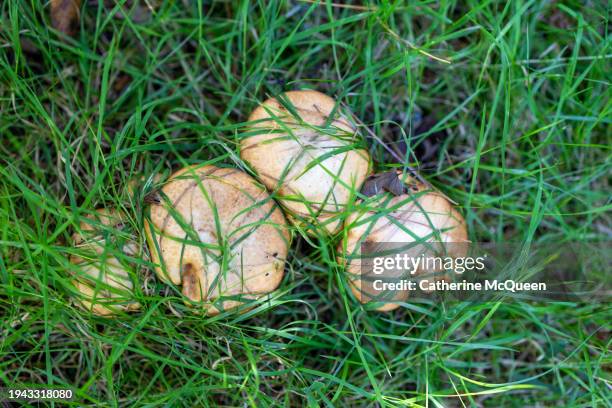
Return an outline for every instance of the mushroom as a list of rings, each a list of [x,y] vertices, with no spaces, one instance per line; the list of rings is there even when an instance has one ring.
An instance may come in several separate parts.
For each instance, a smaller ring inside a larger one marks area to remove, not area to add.
[[[140,309],[140,304],[135,300],[134,287],[130,273],[132,269],[127,257],[132,257],[139,252],[138,244],[123,230],[125,216],[120,210],[101,208],[92,215],[86,217],[80,224],[79,231],[72,236],[74,246],[79,250],[78,254],[72,255],[69,260],[75,266],[73,270],[73,284],[77,291],[76,299],[83,308],[101,316],[108,316],[124,311],[130,311]]]
[[[145,220],[145,231],[156,273],[162,281],[182,286],[182,293],[190,303],[195,302],[201,304],[205,313],[213,315],[240,305],[246,301],[260,298],[276,289],[283,278],[285,262],[290,242],[290,236],[283,214],[264,188],[246,173],[236,169],[209,166],[189,166],[173,174],[158,193],[158,201],[150,203],[150,218]]]
[[[349,115],[342,111],[333,99],[319,92],[306,90],[287,92],[276,98],[267,99],[250,114],[248,134],[241,142],[240,151],[241,158],[250,164],[266,187],[276,193],[289,219],[296,224],[304,227],[309,234],[314,235],[317,230],[333,234],[340,228],[347,205],[359,190],[370,170],[370,157],[367,150],[360,147],[361,139]]]
[[[338,262],[346,267],[352,292],[360,302],[382,301],[382,305],[375,310],[388,311],[398,308],[400,303],[408,298],[408,291],[400,290],[388,294],[374,288],[373,282],[376,278],[370,269],[366,267],[376,253],[396,250],[411,256],[418,256],[424,251],[429,255],[444,253],[445,257],[457,258],[466,256],[468,240],[465,221],[449,200],[441,193],[433,190],[411,176],[406,175],[402,177],[401,172],[396,172],[396,178],[389,183],[394,193],[382,191],[357,204],[358,210],[349,215],[345,223],[345,234],[338,247]],[[416,273],[418,277],[434,275],[434,279],[444,279],[443,271],[420,267]],[[391,271],[386,278],[398,278],[397,271]],[[367,256],[362,258],[362,244],[366,245]],[[399,183],[401,190],[397,190]]]

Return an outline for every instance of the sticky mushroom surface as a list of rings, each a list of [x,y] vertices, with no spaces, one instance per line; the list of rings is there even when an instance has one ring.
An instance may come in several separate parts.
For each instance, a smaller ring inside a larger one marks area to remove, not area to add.
[[[453,258],[466,256],[469,241],[465,221],[461,215],[444,195],[410,176],[397,173],[404,186],[404,193],[397,196],[385,191],[356,204],[360,209],[352,213],[347,219],[345,225],[346,233],[337,249],[339,263],[345,265],[352,292],[361,303],[376,301],[383,304],[375,310],[388,311],[399,308],[399,303],[408,300],[408,291],[395,291],[391,293],[383,293],[373,288],[372,281],[375,276],[363,275],[368,268],[362,268],[362,244],[389,250],[393,247],[385,244],[404,244],[417,243],[414,247],[403,252],[416,257],[426,245]],[[435,275],[444,271],[421,268],[415,274],[420,275]],[[446,279],[436,275],[435,279]]]
[[[341,227],[343,214],[349,201],[353,198],[370,171],[370,157],[368,151],[360,147],[361,137],[349,115],[345,114],[333,98],[316,91],[291,91],[265,101],[252,112],[248,120],[250,124],[240,146],[240,157],[249,163],[269,190],[274,191],[291,221],[306,227],[313,225],[325,233],[334,233]],[[309,234],[315,234],[315,228],[306,228]]]
[[[156,273],[163,281],[182,286],[182,293],[189,301],[200,303],[205,312],[212,315],[237,306],[251,299],[256,299],[275,290],[283,279],[285,262],[290,242],[290,236],[283,214],[264,188],[247,174],[237,169],[223,168],[212,166],[191,166],[175,172],[161,189],[157,202],[151,204],[149,217],[145,222],[145,230],[152,259],[156,266]]]
[[[85,309],[98,315],[105,316],[113,315],[119,312],[137,310],[141,307],[134,295],[133,270],[133,266],[128,259],[139,253],[139,247],[135,240],[124,230],[125,222],[125,214],[118,210],[114,209],[101,208],[80,222],[79,231],[72,235],[73,245],[79,251],[70,257],[70,261],[74,266],[72,270],[73,279],[72,283],[77,291],[76,296],[77,303]]]

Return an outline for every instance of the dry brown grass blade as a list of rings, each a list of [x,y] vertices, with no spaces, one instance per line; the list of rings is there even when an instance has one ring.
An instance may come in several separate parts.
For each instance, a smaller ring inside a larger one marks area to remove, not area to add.
[[[67,35],[73,36],[77,33],[79,24],[81,0],[51,0],[51,18],[52,26],[59,31]]]

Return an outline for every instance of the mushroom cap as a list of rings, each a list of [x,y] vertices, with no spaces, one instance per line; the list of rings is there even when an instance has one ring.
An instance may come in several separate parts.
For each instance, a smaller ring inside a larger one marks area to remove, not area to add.
[[[119,251],[126,255],[133,256],[138,252],[138,245],[131,238],[121,231],[123,227],[125,215],[116,209],[101,208],[80,222],[80,231],[72,235],[73,245],[81,251],[81,255],[71,255],[70,260],[75,266],[73,272],[74,278],[72,282],[78,293],[77,301],[85,309],[102,316],[107,316],[115,314],[120,311],[127,311],[140,309],[140,305],[134,298],[134,286],[125,262],[121,262],[112,252]]]
[[[291,221],[298,224],[313,224],[322,226],[327,233],[333,233],[340,229],[342,214],[350,200],[360,189],[370,170],[370,156],[366,149],[351,148],[361,140],[358,132],[347,116],[342,113],[333,99],[317,91],[289,91],[276,98],[270,98],[254,110],[249,117],[249,136],[241,140],[240,152],[241,158],[249,163],[267,188],[276,192]],[[308,229],[309,234],[314,234],[314,230]]]
[[[258,298],[276,289],[283,278],[285,262],[290,242],[290,236],[283,214],[264,189],[251,177],[238,169],[220,168],[213,166],[190,166],[174,173],[162,188],[159,203],[150,205],[150,218],[145,220],[145,231],[157,275],[165,282],[182,286],[182,293],[192,302],[203,302],[204,311],[209,314],[215,314],[242,304],[241,300]]]
[[[376,291],[369,282],[362,282],[361,244],[366,243],[411,243],[415,242],[440,243],[436,249],[445,251],[447,256],[455,258],[466,256],[468,240],[466,224],[462,216],[444,195],[427,187],[422,183],[407,175],[403,180],[408,187],[408,193],[396,196],[387,193],[379,194],[364,202],[357,204],[364,209],[353,212],[345,222],[346,235],[338,246],[338,262],[346,266],[351,290],[360,302],[365,303],[382,298],[380,291]],[[405,301],[408,297],[408,291],[395,291],[390,299],[391,303],[385,303],[375,310],[390,311],[400,306],[397,302]],[[426,270],[422,268],[417,271],[417,275],[429,273],[442,272],[437,270]]]

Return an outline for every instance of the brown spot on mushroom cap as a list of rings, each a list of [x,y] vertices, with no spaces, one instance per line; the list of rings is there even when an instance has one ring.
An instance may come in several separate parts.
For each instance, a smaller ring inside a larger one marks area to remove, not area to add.
[[[182,293],[191,300],[198,301],[202,300],[201,290],[201,286],[199,280],[198,275],[196,271],[191,263],[187,263],[183,266],[182,283]]]
[[[113,246],[116,246],[119,232],[124,226],[126,216],[121,212],[114,209],[101,208],[80,222],[79,231],[73,235],[73,243],[81,252],[81,256],[75,255],[71,256],[70,260],[75,266],[72,272],[74,276],[73,284],[78,293],[77,302],[87,310],[99,315],[106,316],[114,314],[121,310],[137,310],[141,305],[134,300],[133,284],[125,267],[113,254],[109,247],[108,238],[113,240]],[[132,256],[138,251],[138,245],[130,239],[126,239],[121,248],[114,248]]]
[[[360,258],[361,246],[362,242],[385,243],[402,243],[419,242],[419,238],[431,242],[439,242],[447,251],[448,256],[461,257],[466,255],[468,240],[466,224],[462,216],[442,194],[431,189],[407,175],[403,181],[410,189],[405,195],[393,196],[388,193],[376,195],[367,202],[358,204],[363,206],[363,210],[355,212],[348,217],[345,223],[346,235],[338,246],[338,261],[346,266],[352,292],[360,302],[367,303],[380,298],[380,294],[371,287],[371,283],[364,284],[360,278],[362,272]],[[385,303],[376,310],[389,311],[399,307],[398,301],[405,301],[408,297],[408,291],[396,291],[389,300],[394,302]],[[411,232],[414,236],[400,228],[398,224],[402,225]],[[417,273],[440,272],[422,270]],[[390,208],[397,208],[389,213]]]
[[[283,214],[264,189],[252,178],[241,170],[208,166],[191,166],[176,172],[161,189],[162,203],[150,207],[150,219],[145,220],[145,231],[157,275],[164,281],[182,286],[182,292],[190,300],[196,302],[204,301],[204,310],[210,314],[217,314],[220,308],[210,303],[220,299],[223,310],[242,304],[235,298],[244,294],[244,299],[259,297],[276,289],[283,277],[284,267],[277,268],[268,254],[276,252],[283,265],[288,252],[290,237]]]
[[[276,191],[292,223],[304,221],[321,225],[330,233],[336,232],[341,225],[340,215],[349,201],[361,187],[370,170],[370,156],[366,150],[346,148],[359,141],[359,134],[341,109],[337,109],[335,100],[317,91],[291,91],[265,101],[250,114],[249,135],[241,141],[241,157],[252,166],[268,189]],[[289,105],[286,109],[282,103]]]

